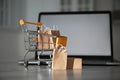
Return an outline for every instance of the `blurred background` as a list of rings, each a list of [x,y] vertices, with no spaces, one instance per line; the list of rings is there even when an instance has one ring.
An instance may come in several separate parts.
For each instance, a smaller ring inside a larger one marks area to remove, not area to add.
[[[24,39],[23,35],[24,35],[21,31],[21,29],[19,25],[19,20],[23,18],[24,19],[27,21],[36,22],[38,21],[38,13],[43,12],[50,11],[48,12],[56,11],[60,12],[75,11],[99,11],[108,10],[112,12],[112,20],[113,38],[113,46],[114,58],[118,60],[120,60],[120,0],[0,0],[0,62],[17,62],[18,60],[23,59],[24,53],[25,55],[24,43]]]

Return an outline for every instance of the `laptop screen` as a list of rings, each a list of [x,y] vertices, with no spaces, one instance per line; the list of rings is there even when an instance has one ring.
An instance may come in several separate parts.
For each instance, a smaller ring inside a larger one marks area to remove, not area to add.
[[[95,12],[41,12],[39,15],[39,21],[43,23],[44,25],[49,26],[57,25],[60,31],[60,34],[63,36],[67,36],[68,38],[67,45],[68,55],[71,56],[112,56],[112,51],[111,34],[111,13],[108,11],[97,11]]]

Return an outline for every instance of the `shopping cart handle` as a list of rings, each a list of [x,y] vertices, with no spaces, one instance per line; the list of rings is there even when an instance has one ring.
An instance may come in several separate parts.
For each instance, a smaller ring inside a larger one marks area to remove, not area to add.
[[[19,23],[20,23],[21,27],[22,26],[26,24],[30,24],[37,25],[39,27],[43,26],[42,25],[42,23],[40,22],[36,23],[30,22],[26,22],[25,20],[21,19]]]

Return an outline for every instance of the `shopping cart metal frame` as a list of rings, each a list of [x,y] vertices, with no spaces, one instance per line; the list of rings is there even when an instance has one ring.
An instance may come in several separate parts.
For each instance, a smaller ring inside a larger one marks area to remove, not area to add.
[[[55,38],[58,36],[49,35],[51,34],[38,33],[38,30],[34,31],[35,30],[28,30],[28,28],[26,25],[22,27],[22,31],[24,34],[24,41],[26,52],[24,56],[24,61],[23,59],[24,63],[24,66],[27,67],[28,67],[29,63],[29,60],[27,59],[27,55],[32,52],[35,52],[33,53],[37,52],[37,59],[36,64],[40,66],[40,63],[43,62],[47,64],[48,64],[49,68],[51,66],[52,58],[52,53],[53,49],[39,49],[38,47],[38,43],[42,44],[40,45],[47,44],[56,44],[54,43],[49,43],[39,42],[37,41],[38,35],[40,35],[50,37]],[[41,59],[40,56],[45,54],[43,53],[47,51],[51,51],[50,56],[49,54],[49,59]]]

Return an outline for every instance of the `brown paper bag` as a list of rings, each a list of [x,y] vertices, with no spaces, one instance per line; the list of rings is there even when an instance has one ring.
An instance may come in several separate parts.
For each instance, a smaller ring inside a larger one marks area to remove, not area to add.
[[[50,41],[51,45],[50,43],[50,49],[54,49],[56,45],[55,42],[56,44],[56,38],[52,37],[50,37]],[[58,30],[50,30],[50,34],[57,37],[58,36],[60,36],[60,31]]]
[[[56,39],[56,47],[59,47],[57,48],[61,47],[61,45],[66,47],[67,43],[67,37],[65,36],[58,36]]]
[[[56,38],[52,37],[53,36],[42,35],[42,34],[46,34],[56,36],[60,36],[60,31],[58,30],[39,30],[38,33],[40,33],[38,36],[38,49],[44,49],[45,50],[54,49],[56,41]]]
[[[52,69],[55,70],[65,70],[67,67],[67,55],[68,53],[65,47],[61,47],[58,49],[59,48],[55,48],[53,52],[52,65]]]
[[[49,37],[45,35],[41,35],[44,34],[49,34],[49,31],[47,30],[40,30],[37,32],[41,34],[38,35],[38,48],[41,49],[50,49],[49,43],[50,41],[49,42]]]

